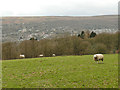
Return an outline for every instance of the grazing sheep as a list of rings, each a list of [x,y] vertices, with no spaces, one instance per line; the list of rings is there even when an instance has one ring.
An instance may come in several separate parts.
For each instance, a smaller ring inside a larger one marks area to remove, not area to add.
[[[104,56],[101,54],[95,54],[93,57],[94,60],[97,61],[98,61],[97,64],[101,59],[102,63],[103,61]]]
[[[43,57],[43,54],[40,54],[39,57]]]
[[[52,56],[55,57],[57,55],[53,54]]]
[[[21,55],[20,53],[20,58],[25,58],[25,55]]]

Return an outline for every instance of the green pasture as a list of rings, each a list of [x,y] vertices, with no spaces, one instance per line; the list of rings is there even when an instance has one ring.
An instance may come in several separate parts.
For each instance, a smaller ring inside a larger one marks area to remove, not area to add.
[[[36,58],[26,59],[6,60],[2,61],[2,87],[5,88],[118,88],[118,54],[104,54],[104,61],[103,65],[102,63],[97,64],[93,59],[93,55],[72,56],[62,56],[50,57]]]

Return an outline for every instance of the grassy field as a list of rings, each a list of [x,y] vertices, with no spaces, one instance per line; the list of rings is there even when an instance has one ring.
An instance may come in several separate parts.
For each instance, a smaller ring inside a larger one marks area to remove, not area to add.
[[[93,55],[73,56],[64,56],[50,57],[38,58],[15,60],[7,60],[2,62],[2,76],[3,74],[2,82],[3,88],[117,88],[118,86],[118,55],[116,54],[105,54],[104,57],[104,63],[102,64],[98,64],[93,61]]]

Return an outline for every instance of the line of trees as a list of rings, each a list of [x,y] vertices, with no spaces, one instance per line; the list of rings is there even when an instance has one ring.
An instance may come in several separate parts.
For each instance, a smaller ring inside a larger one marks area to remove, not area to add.
[[[24,54],[26,58],[33,58],[38,57],[38,55],[42,54],[47,57],[48,56],[52,56],[53,52],[54,53],[58,56],[65,55],[85,55],[99,53],[104,53],[102,54],[111,53],[115,53],[118,49],[119,51],[118,36],[118,32],[113,34],[107,33],[103,33],[96,35],[92,38],[91,38],[86,35],[92,35],[88,33],[84,33],[84,39],[83,37],[75,36],[68,36],[60,38],[44,39],[43,39],[39,41],[33,39],[29,40],[22,41],[21,43],[14,42],[10,42],[4,43],[2,45],[2,58],[3,60],[12,59],[18,59],[20,54]]]

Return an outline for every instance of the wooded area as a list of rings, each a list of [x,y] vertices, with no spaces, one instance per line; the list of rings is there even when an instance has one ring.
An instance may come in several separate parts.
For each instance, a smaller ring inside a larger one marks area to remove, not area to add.
[[[119,49],[118,38],[118,32],[112,34],[108,33],[103,33],[93,36],[95,37],[89,37],[92,36],[88,33],[90,32],[84,32],[84,34],[83,36],[82,34],[83,32],[80,34],[77,35],[79,36],[65,36],[61,38],[43,39],[39,41],[33,39],[31,40],[26,40],[19,43],[15,42],[11,42],[3,43],[2,46],[2,59],[4,60],[11,59],[15,59],[19,58],[20,53],[25,55],[25,58],[33,58],[37,57],[41,54],[43,54],[45,57],[52,56],[53,52],[56,56],[67,55],[86,55],[98,53],[108,54],[111,53],[118,53]],[[82,35],[82,37],[80,36]]]

